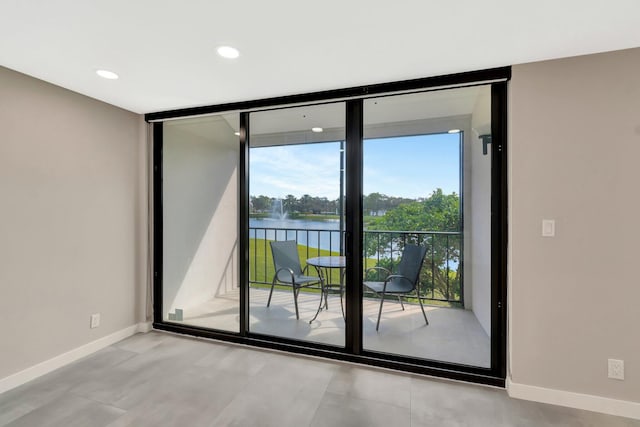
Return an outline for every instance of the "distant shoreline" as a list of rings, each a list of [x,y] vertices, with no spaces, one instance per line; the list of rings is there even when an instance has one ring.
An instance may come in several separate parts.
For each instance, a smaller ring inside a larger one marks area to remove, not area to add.
[[[340,218],[339,215],[333,214],[311,214],[297,213],[287,213],[285,218],[281,219],[299,220],[318,221],[339,221]],[[250,219],[267,219],[273,217],[271,213],[250,213],[249,216]]]

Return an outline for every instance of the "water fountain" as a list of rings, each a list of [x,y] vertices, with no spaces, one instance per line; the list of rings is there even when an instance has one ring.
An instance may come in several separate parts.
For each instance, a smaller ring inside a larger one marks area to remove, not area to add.
[[[283,200],[281,199],[274,199],[272,202],[271,213],[270,217],[273,219],[283,220],[287,218],[287,212],[284,211]]]

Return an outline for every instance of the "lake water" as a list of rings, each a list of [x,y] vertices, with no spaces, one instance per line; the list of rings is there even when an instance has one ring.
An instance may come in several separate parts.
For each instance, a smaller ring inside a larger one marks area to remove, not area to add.
[[[317,248],[339,252],[340,248],[340,233],[339,228],[340,224],[338,220],[317,221],[296,219],[254,218],[250,218],[249,223],[249,237],[252,238],[272,240],[296,240],[299,244],[306,245],[312,248]]]

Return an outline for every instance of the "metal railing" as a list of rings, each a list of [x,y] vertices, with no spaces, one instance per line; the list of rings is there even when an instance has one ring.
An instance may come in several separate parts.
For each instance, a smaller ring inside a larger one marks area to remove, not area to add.
[[[364,231],[363,242],[365,269],[376,266],[381,266],[393,271],[400,259],[404,245],[408,243],[427,246],[427,251],[420,275],[420,294],[426,299],[462,304],[464,287],[462,269],[463,261],[462,232],[418,231],[372,231]],[[249,275],[250,284],[270,285],[274,274],[273,263],[268,240],[294,240],[301,246],[300,257],[304,267],[304,260],[312,257],[340,254],[340,241],[345,233],[338,230],[324,229],[283,228],[249,227],[250,246]],[[368,280],[378,280],[377,276],[368,276]]]

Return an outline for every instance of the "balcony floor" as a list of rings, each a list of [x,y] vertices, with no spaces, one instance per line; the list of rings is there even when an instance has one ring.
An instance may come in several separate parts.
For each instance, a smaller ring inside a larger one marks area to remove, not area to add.
[[[419,305],[406,303],[404,312],[397,300],[385,300],[379,331],[375,330],[379,303],[378,299],[365,298],[363,306],[364,330],[363,340],[365,349],[440,361],[444,361],[482,367],[490,367],[490,339],[471,310],[424,305],[430,325],[425,324]],[[274,291],[270,307],[266,307],[268,288],[250,288],[250,328],[251,332],[339,346],[344,346],[344,323],[340,307],[340,298],[336,295],[329,295],[329,309],[321,311],[315,321],[309,324],[317,309],[320,295],[316,293],[300,293],[298,302],[300,319],[296,320],[292,291]],[[176,323],[238,332],[239,325],[239,292],[231,292],[184,311],[184,320]]]

